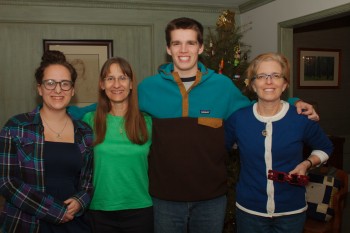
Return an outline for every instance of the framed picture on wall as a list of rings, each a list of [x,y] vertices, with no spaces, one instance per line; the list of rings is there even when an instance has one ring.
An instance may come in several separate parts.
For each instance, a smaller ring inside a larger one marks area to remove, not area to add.
[[[341,49],[327,49],[305,48],[298,48],[298,88],[338,88],[340,83],[341,71],[340,59],[341,59]]]
[[[113,40],[53,40],[43,39],[44,51],[49,50],[57,50],[63,52],[69,62],[73,65],[77,72],[78,76],[75,85],[75,95],[72,101],[75,104],[83,106],[97,101],[98,91],[98,86],[99,74],[103,64],[109,58],[113,56]]]

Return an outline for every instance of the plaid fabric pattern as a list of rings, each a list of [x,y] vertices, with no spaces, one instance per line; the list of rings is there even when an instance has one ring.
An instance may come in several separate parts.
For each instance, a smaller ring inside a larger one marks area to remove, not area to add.
[[[330,173],[329,171],[328,174],[321,174],[317,168],[315,171],[310,171],[309,176],[309,183],[306,187],[306,195],[308,206],[307,215],[311,218],[322,221],[329,221],[334,215],[333,202],[332,202],[334,194],[337,193],[340,187],[340,180],[336,179],[334,170],[330,169]]]
[[[4,208],[0,216],[0,222],[2,233],[12,232],[13,233],[35,233],[39,232],[39,221],[40,219],[53,223],[60,223],[66,210],[64,203],[45,193],[43,148],[44,142],[44,128],[41,120],[39,111],[42,106],[38,106],[34,111],[18,115],[11,118],[5,125],[0,133],[0,193],[6,200]],[[92,178],[93,156],[92,144],[93,136],[92,131],[88,125],[81,121],[73,120],[75,132],[75,143],[77,143],[83,158],[84,164],[81,173],[79,188],[81,191],[73,196],[82,206],[82,212],[86,209],[91,200],[92,186]]]

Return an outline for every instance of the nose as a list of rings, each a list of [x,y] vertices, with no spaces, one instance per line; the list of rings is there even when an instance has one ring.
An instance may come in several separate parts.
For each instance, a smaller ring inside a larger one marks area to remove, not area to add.
[[[114,78],[113,82],[113,86],[120,86],[121,80],[120,82],[119,78]]]
[[[187,50],[187,45],[186,44],[182,44],[181,47],[181,52],[186,52]]]
[[[272,83],[272,76],[271,75],[267,75],[266,80],[267,83]]]
[[[61,85],[61,83],[57,82],[55,88],[55,92],[59,94],[60,93],[62,92]]]

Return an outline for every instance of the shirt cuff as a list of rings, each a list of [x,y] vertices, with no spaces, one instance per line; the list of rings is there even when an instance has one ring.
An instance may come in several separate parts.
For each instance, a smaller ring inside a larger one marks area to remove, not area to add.
[[[316,166],[319,166],[327,161],[329,158],[328,154],[323,151],[319,150],[313,150],[311,153],[311,155],[313,155],[317,156],[320,160],[321,161],[319,165]]]

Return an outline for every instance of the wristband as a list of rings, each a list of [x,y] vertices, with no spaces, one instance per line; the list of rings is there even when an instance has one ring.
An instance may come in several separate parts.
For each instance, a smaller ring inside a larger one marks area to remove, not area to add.
[[[311,164],[310,165],[309,169],[313,167],[313,164],[311,160],[309,159],[304,160],[307,161]]]

